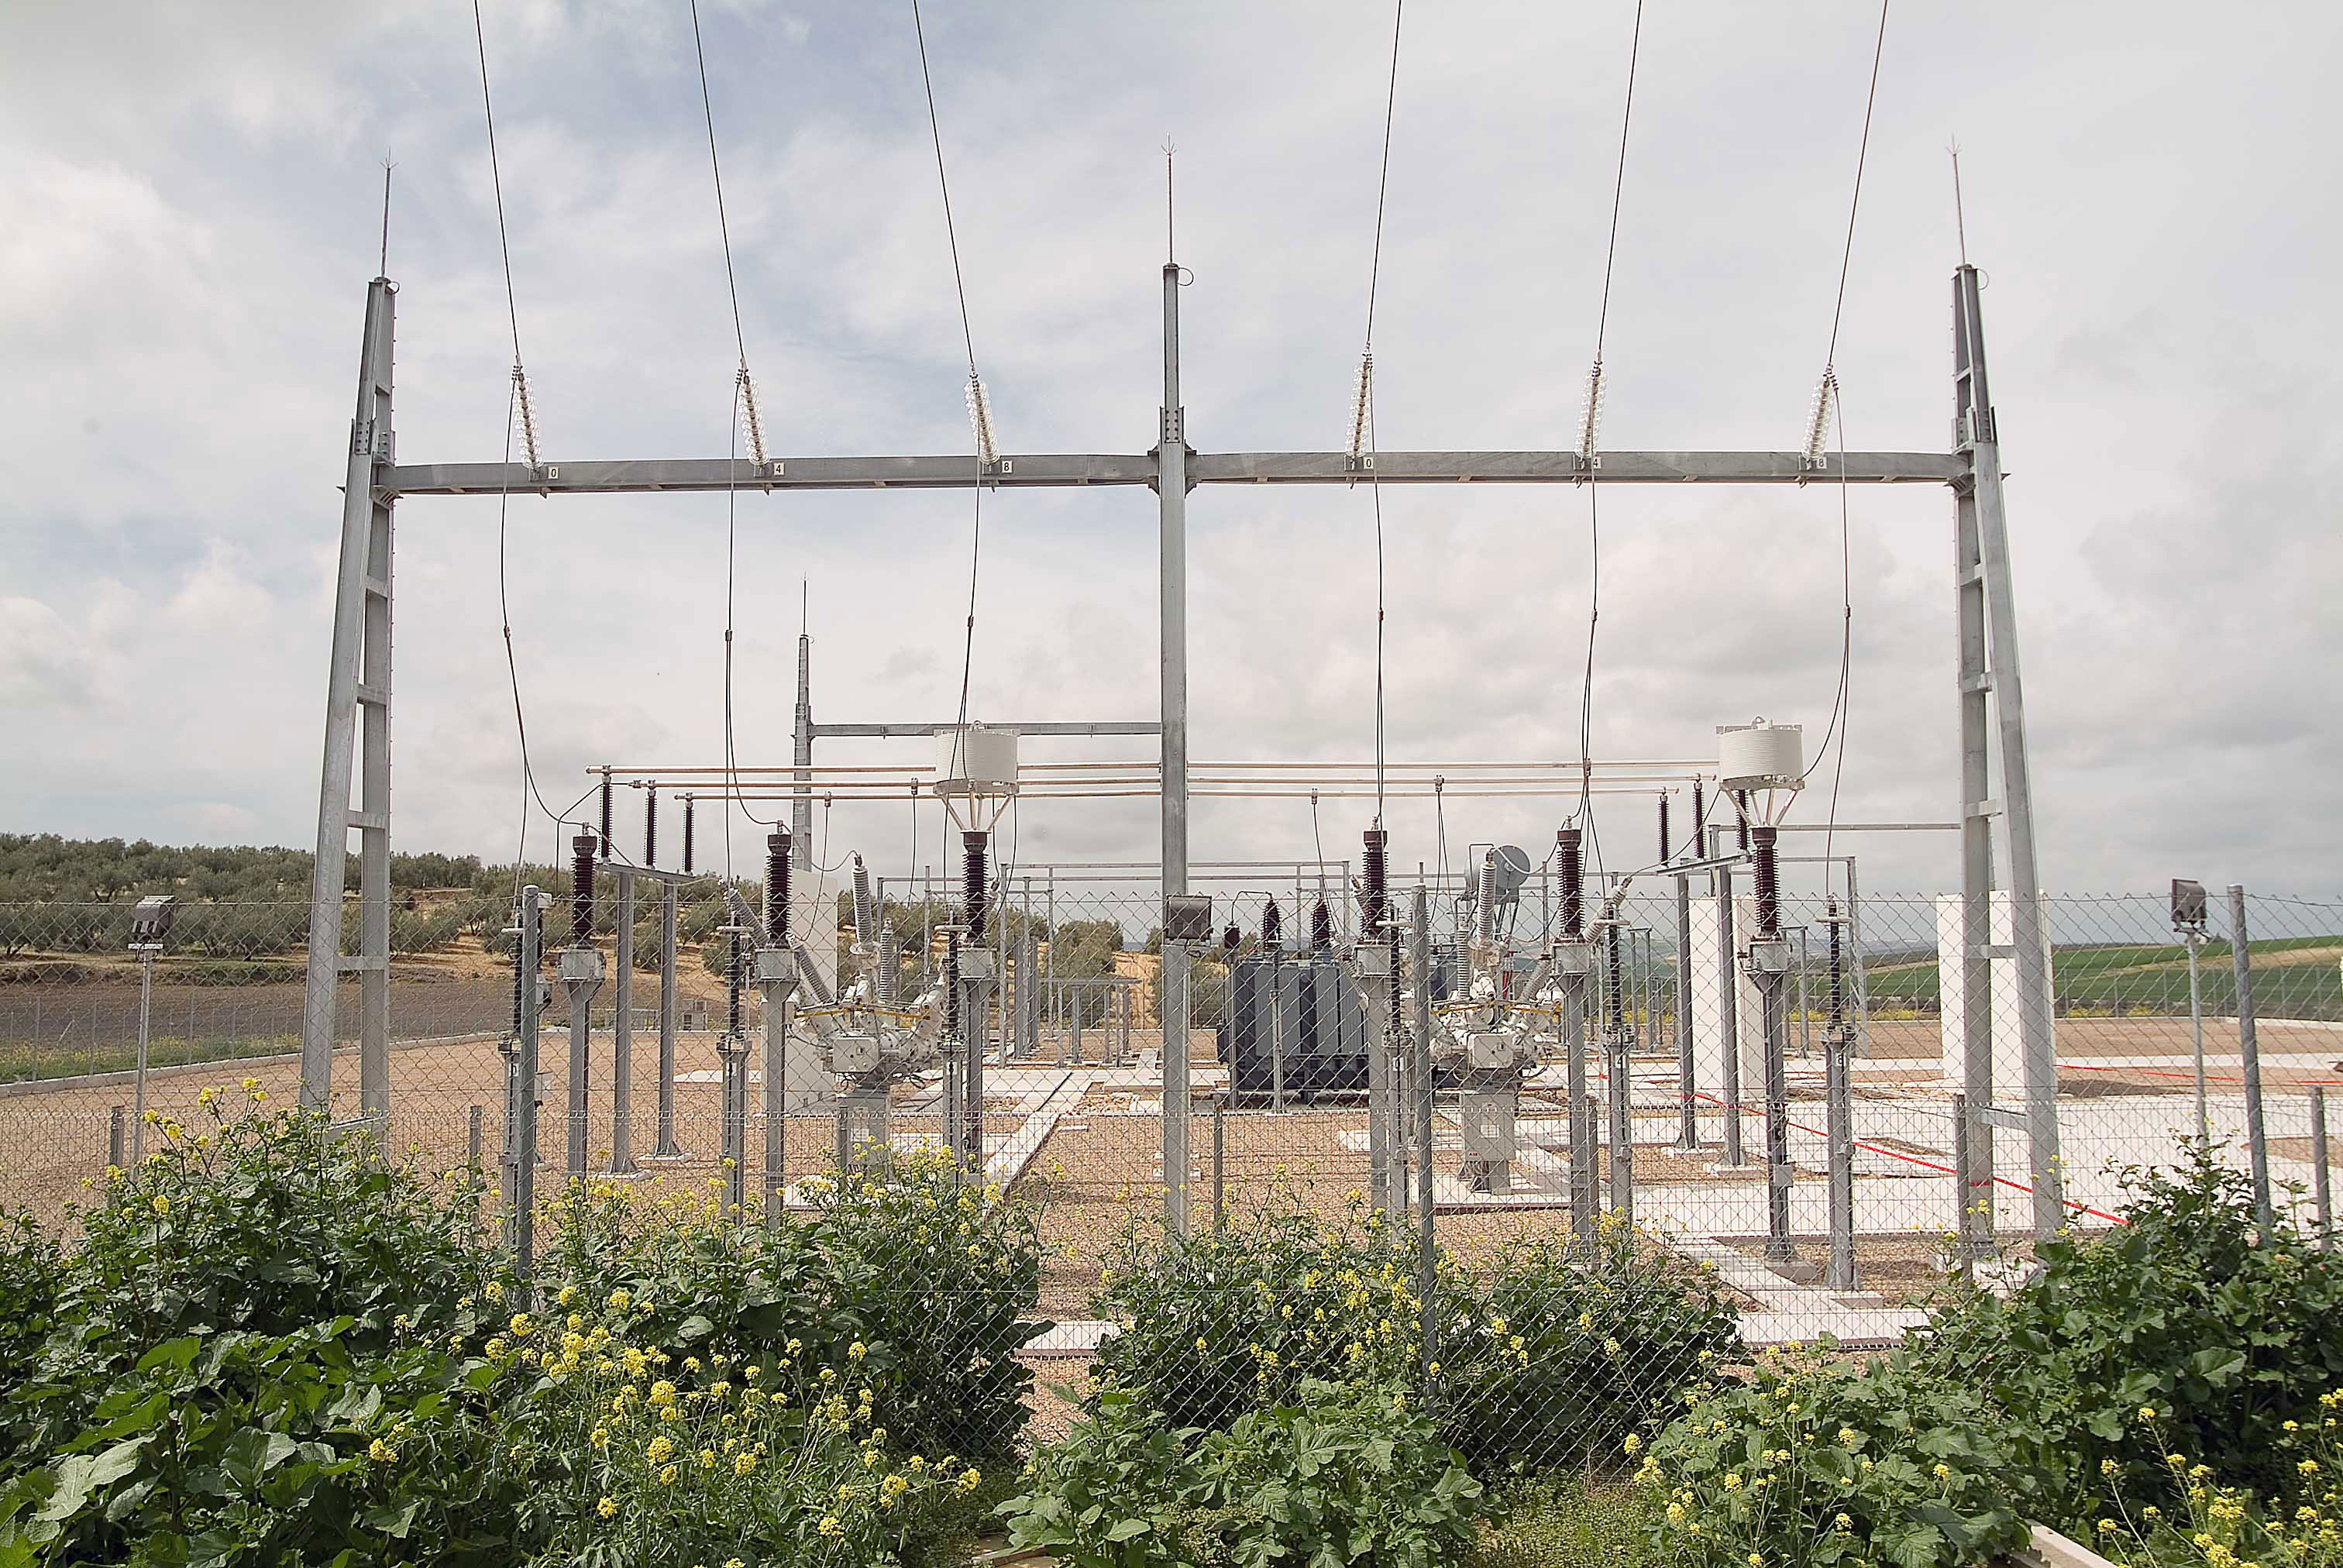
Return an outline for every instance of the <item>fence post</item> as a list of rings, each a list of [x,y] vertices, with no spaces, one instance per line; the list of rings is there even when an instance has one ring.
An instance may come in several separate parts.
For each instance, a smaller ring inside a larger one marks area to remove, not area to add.
[[[679,929],[679,884],[669,879],[664,886],[660,921],[660,963],[659,1029],[659,1084],[654,1159],[673,1160],[682,1156],[676,1141],[675,1104],[678,991],[677,961]]]
[[[118,1171],[125,1166],[125,1139],[126,1107],[117,1102],[110,1108],[108,1141],[108,1166]]]
[[[1835,1024],[1825,1036],[1827,1106],[1829,1231],[1825,1286],[1832,1291],[1851,1292],[1857,1289],[1855,1256],[1853,1203],[1854,1188],[1850,1053],[1851,1041],[1843,1027]]]
[[[1613,1017],[1606,1027],[1605,1075],[1610,1208],[1620,1219],[1632,1222],[1634,1216],[1632,1068],[1632,1027],[1617,1016],[1617,927],[1614,925],[1612,950]]]
[[[148,950],[140,952],[141,984],[136,1061],[135,1117],[132,1130],[133,1161],[143,1161],[146,1096],[149,1050],[149,1036],[154,953]]]
[[[467,1165],[472,1178],[473,1204],[476,1223],[479,1217],[479,1207],[485,1184],[481,1181],[484,1134],[483,1106],[474,1101],[468,1108]]]
[[[1951,1096],[1955,1177],[1956,1190],[1956,1260],[1963,1273],[1967,1273],[1979,1254],[1975,1211],[1975,1186],[1969,1105],[1966,1093],[1956,1092]]]
[[[631,1106],[632,980],[634,960],[635,878],[629,869],[618,869],[618,904],[614,946],[615,971],[609,1174],[631,1174],[638,1171],[631,1150]]]
[[[1223,1093],[1215,1097],[1213,1102],[1212,1151],[1212,1229],[1217,1233],[1223,1226],[1225,1191],[1224,1172],[1227,1094]]]
[[[1690,1005],[1692,975],[1690,895],[1689,877],[1679,875],[1674,879],[1676,910],[1676,972],[1673,1012],[1678,1063],[1680,1124],[1677,1149],[1693,1153],[1699,1149],[1694,1039]]]
[[[2315,1087],[2310,1091],[2311,1129],[2311,1150],[2314,1165],[2314,1191],[2319,1251],[2332,1251],[2331,1196],[2326,1106],[2323,1088]]]
[[[1428,1389],[1431,1367],[1437,1361],[1436,1258],[1434,1233],[1434,1187],[1433,1166],[1434,1094],[1431,1050],[1430,971],[1432,958],[1427,890],[1420,883],[1413,894],[1413,916],[1415,971],[1414,1043],[1416,1103],[1414,1108],[1420,1162],[1416,1171],[1418,1209],[1420,1333]]]
[[[2227,890],[2230,919],[2233,966],[2245,1088],[2247,1136],[2258,1223],[2266,1241],[2273,1232],[2273,1217],[2254,1005],[2251,990],[2251,970],[2245,890],[2241,884],[2230,884]]]
[[[1719,1033],[1725,1106],[1723,1116],[1722,1165],[1735,1169],[1745,1164],[1742,1124],[1742,1093],[1738,1035],[1740,970],[1735,947],[1733,878],[1730,867],[1719,865],[1713,873],[1718,914]]]
[[[2195,1098],[2198,1141],[2209,1145],[2210,1141],[2198,954],[2203,939],[2201,931],[2192,930],[2184,934],[2188,959],[2189,998],[2193,1046]]]
[[[514,1119],[507,1135],[512,1154],[511,1230],[518,1272],[525,1282],[531,1277],[534,1257],[534,1205],[539,1127],[538,1084],[540,1038],[540,951],[542,893],[533,883],[524,888],[517,920],[518,988],[521,1001],[508,1114]]]

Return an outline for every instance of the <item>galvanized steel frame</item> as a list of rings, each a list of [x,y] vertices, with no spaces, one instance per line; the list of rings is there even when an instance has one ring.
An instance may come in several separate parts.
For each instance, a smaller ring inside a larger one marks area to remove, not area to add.
[[[544,463],[397,464],[391,417],[393,283],[380,276],[370,282],[346,487],[325,733],[303,1048],[303,1100],[319,1107],[330,1102],[337,979],[347,969],[361,973],[361,1111],[378,1116],[387,1110],[390,551],[393,507],[402,497],[873,489],[1152,487],[1158,496],[1160,715],[1157,724],[1081,726],[1086,732],[1160,734],[1162,893],[1188,890],[1185,501],[1191,488],[1212,484],[1946,484],[1956,493],[1956,576],[1961,708],[1965,935],[1971,987],[1966,1065],[1971,1097],[1990,1104],[1989,1008],[1984,988],[1994,864],[1990,819],[2002,818],[2011,879],[2028,894],[2039,890],[1997,434],[1987,388],[1976,270],[1965,262],[1954,276],[1956,439],[1952,453],[1866,452],[1827,457],[1818,468],[1798,452],[1397,451],[1199,454],[1187,444],[1180,381],[1178,304],[1183,269],[1172,260],[1162,266],[1164,383],[1154,448],[1134,455],[910,456],[562,461]],[[2034,898],[2013,899],[2036,1233],[2063,1222],[2046,975]],[[1167,1220],[1188,1228],[1189,1077],[1185,1032],[1165,1030],[1163,1145]],[[794,767],[809,772],[816,733],[913,732],[923,726],[813,726],[806,643],[801,637]],[[350,961],[338,957],[347,832],[361,831],[360,952]],[[1166,1017],[1185,1017],[1186,954],[1169,944],[1162,980]],[[795,802],[793,853],[809,855],[810,789]],[[362,723],[361,801],[351,808],[352,749]],[[1971,1128],[1990,1160],[1988,1131]],[[1995,759],[2002,792],[1988,795]]]

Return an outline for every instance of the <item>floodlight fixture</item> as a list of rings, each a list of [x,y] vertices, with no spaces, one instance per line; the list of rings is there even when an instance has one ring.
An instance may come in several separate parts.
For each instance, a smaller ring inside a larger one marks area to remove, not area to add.
[[[1213,937],[1212,900],[1209,894],[1167,896],[1164,901],[1163,939],[1165,942],[1209,942]]]
[[[134,912],[128,947],[134,952],[158,952],[166,941],[174,921],[176,900],[173,895],[156,895],[141,898]]]

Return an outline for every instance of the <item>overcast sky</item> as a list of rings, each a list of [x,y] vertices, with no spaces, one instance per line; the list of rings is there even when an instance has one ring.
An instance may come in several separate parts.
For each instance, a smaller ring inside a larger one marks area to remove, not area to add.
[[[1940,450],[1949,439],[1949,281],[1957,253],[1946,142],[1958,136],[2003,441],[2045,882],[2056,890],[2154,892],[2171,875],[2333,893],[2339,602],[2337,7],[2122,5],[1963,6],[1904,0],[1892,14],[1837,358],[1850,446]],[[406,462],[497,458],[511,357],[468,5],[16,3],[0,9],[0,829],[219,842],[311,841],[344,446],[386,147],[397,165],[387,273],[398,282],[397,447]],[[1008,451],[1144,451],[1159,402],[1163,141],[1177,143],[1189,437],[1203,451],[1342,446],[1365,312],[1390,13],[1372,5],[931,3],[925,13],[976,347]],[[1607,447],[1795,447],[1825,357],[1876,15],[1866,4],[1656,4],[1645,15],[1605,358]],[[1375,342],[1380,443],[1391,448],[1571,447],[1594,332],[1633,5],[1420,2],[1403,37]],[[908,2],[701,7],[749,354],[776,454],[966,451],[962,347]],[[485,0],[521,341],[549,457],[725,455],[735,353],[685,0]],[[1715,724],[1764,715],[1823,729],[1838,667],[1838,494],[1813,488],[1607,491],[1593,730],[1598,756],[1705,756]],[[720,762],[726,500],[708,496],[513,501],[508,540],[512,628],[538,778],[565,801],[591,765]],[[1473,487],[1386,491],[1390,754],[1398,760],[1574,756],[1590,563],[1584,491]],[[786,761],[800,579],[809,583],[820,718],[949,718],[957,699],[970,516],[966,496],[892,494],[739,498],[736,727],[743,762]],[[1365,491],[1208,487],[1190,508],[1194,755],[1362,759],[1373,736],[1374,532]],[[1153,716],[1154,498],[1134,490],[1003,494],[987,503],[970,706],[999,719]],[[396,793],[398,847],[511,857],[519,779],[497,604],[496,500],[422,498],[397,508]],[[1957,809],[1950,497],[1920,486],[1850,497],[1855,655],[1842,818],[1949,819]],[[1151,801],[1021,809],[1021,859],[1151,857]],[[1306,803],[1201,805],[1199,859],[1305,852]],[[1870,887],[1956,888],[1954,839],[1911,835],[1856,841]],[[828,844],[900,867],[912,828],[902,806],[836,810]],[[1453,810],[1449,839],[1551,842],[1554,801]],[[1429,811],[1393,811],[1396,861],[1434,858]],[[1604,808],[1610,840],[1648,846],[1648,801]],[[1365,808],[1327,802],[1329,853],[1355,847]],[[1058,758],[1141,755],[1127,739],[1055,748]]]

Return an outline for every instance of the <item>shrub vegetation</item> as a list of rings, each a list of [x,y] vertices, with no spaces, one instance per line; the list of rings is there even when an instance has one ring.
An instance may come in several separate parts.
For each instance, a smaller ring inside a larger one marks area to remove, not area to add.
[[[136,1170],[109,1172],[71,1251],[15,1221],[0,1243],[0,1563],[578,1564],[921,1562],[966,1532],[991,1466],[1017,1444],[1028,1376],[1011,1355],[1031,1333],[1039,1242],[1026,1205],[920,1162],[832,1184],[810,1217],[742,1215],[705,1193],[630,1203],[610,1187],[575,1190],[548,1211],[546,1266],[527,1289],[482,1231],[477,1175],[419,1171],[306,1111],[273,1111],[250,1081],[241,1102],[206,1091],[199,1127],[157,1119],[157,1147]]]

